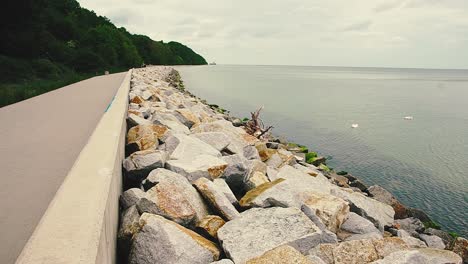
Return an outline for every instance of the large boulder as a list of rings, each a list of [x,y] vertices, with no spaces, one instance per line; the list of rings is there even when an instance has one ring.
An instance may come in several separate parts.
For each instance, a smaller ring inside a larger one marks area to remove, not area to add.
[[[411,217],[410,218],[400,219],[394,221],[396,227],[397,225],[398,229],[404,230],[410,234],[411,235],[417,237],[419,233],[421,233],[424,229],[424,225],[419,219]]]
[[[286,264],[290,263],[299,264],[315,264],[311,260],[306,257],[293,247],[287,245],[283,245],[266,252],[262,255],[258,257],[248,260],[246,264]]]
[[[219,151],[208,144],[202,141],[197,138],[192,137],[182,134],[175,134],[168,138],[165,143],[165,149],[169,154],[171,160],[177,160],[192,159],[197,156],[202,155],[208,155],[216,157],[221,157],[221,153]]]
[[[222,151],[223,150],[230,144],[230,140],[228,136],[225,133],[221,132],[204,132],[200,133],[197,133],[190,135],[208,144],[214,148],[218,151]]]
[[[354,240],[352,241],[348,241],[337,244],[333,249],[333,258],[335,264],[358,264],[369,263],[379,259],[379,256],[371,240]]]
[[[129,112],[127,119],[128,128],[129,127],[133,127],[139,125],[151,125],[152,123],[151,121],[146,119],[142,116]]]
[[[369,187],[367,191],[369,192],[372,197],[373,198],[381,202],[389,205],[392,206],[395,211],[395,219],[401,219],[406,218],[408,217],[408,213],[406,207],[402,204],[388,191],[382,187],[378,185],[374,185]]]
[[[217,178],[213,180],[213,183],[220,192],[223,193],[230,202],[232,205],[236,206],[238,205],[238,201],[236,197],[232,191],[229,186],[223,178]]]
[[[274,207],[266,209],[258,208],[254,208],[243,212],[240,216],[233,220],[228,222],[218,230],[218,237],[223,247],[226,254],[236,263],[244,263],[253,258],[260,256],[269,250],[281,245],[290,245],[302,253],[306,253],[311,248],[315,246],[321,242],[322,233],[319,229],[306,215],[296,208],[287,208]]]
[[[453,244],[452,251],[462,257],[464,261],[464,263],[468,263],[468,240],[464,238],[460,237],[459,237],[457,238],[456,238]]]
[[[228,221],[236,218],[240,214],[231,203],[227,197],[220,191],[218,189],[215,184],[211,181],[205,178],[200,178],[192,183],[211,206],[211,207],[216,209],[221,216]]]
[[[159,144],[159,139],[163,138],[168,132],[168,128],[164,126],[154,125],[138,125],[133,127],[128,131],[127,136],[127,141],[126,150],[127,156],[136,151],[151,149],[156,149]]]
[[[449,264],[460,264],[463,262],[459,256],[452,252],[444,250],[428,248],[421,248],[419,249],[405,250],[393,252],[384,258],[371,263],[376,264]]]
[[[419,233],[419,238],[426,243],[428,247],[433,248],[441,249],[445,249],[445,245],[442,239],[442,238],[439,237],[434,235],[420,234]]]
[[[261,185],[262,184],[269,182],[269,180],[267,176],[266,175],[267,170],[267,166],[262,162],[259,160],[250,160],[248,162],[247,161],[248,171],[244,180],[244,190],[248,191],[253,189]]]
[[[188,181],[186,178],[176,173],[163,169],[156,169],[149,174],[147,181],[155,183],[156,184],[147,191],[145,197],[142,198],[137,205],[140,212],[144,214],[144,212],[161,215],[182,225],[187,226],[192,226],[208,214],[208,210],[201,197],[193,186]]]
[[[141,231],[137,233],[134,237],[129,258],[129,264],[165,263],[170,264],[182,263],[205,264],[219,259],[220,251],[214,243],[202,237],[196,233],[162,217],[157,215],[144,213],[140,218]]]
[[[210,179],[215,179],[221,176],[228,165],[227,163],[218,157],[203,154],[180,160],[170,160],[166,163],[166,167],[171,170],[183,175],[191,182],[203,177]]]
[[[126,259],[130,250],[132,236],[137,233],[140,229],[139,220],[140,216],[137,209],[135,205],[133,205],[125,210],[122,214],[119,228],[117,236],[118,247],[119,251],[118,253],[125,259]]]
[[[223,172],[221,178],[225,178],[226,182],[230,187],[234,193],[239,193],[243,191],[244,185],[244,179],[248,171],[247,160],[240,154],[234,154],[236,155],[222,156],[222,160],[226,162],[227,166]]]
[[[329,230],[335,233],[339,229],[341,225],[347,217],[349,212],[349,204],[342,199],[331,195],[318,193],[308,193],[307,198],[304,202],[302,208],[307,207],[313,209],[318,217],[319,217]]]
[[[140,200],[147,195],[141,189],[137,188],[132,188],[127,190],[121,194],[119,200],[121,208],[124,210],[134,205],[137,205]]]
[[[354,240],[358,240],[368,238],[382,238],[380,231],[375,227],[373,223],[366,219],[356,214],[357,213],[350,212],[345,220],[341,226],[340,230],[336,234],[342,239],[347,241]]]
[[[355,192],[349,192],[344,189],[335,189],[331,193],[349,202],[351,211],[356,213],[370,220],[382,233],[385,226],[392,226],[394,219],[394,211],[392,207],[388,205],[368,197],[362,194]]]
[[[225,223],[225,222],[220,216],[214,215],[207,215],[197,223],[196,227],[198,232],[206,236],[208,236],[214,239],[217,239],[217,232]]]
[[[183,124],[187,127],[190,128],[194,125],[196,125],[200,123],[200,119],[191,111],[188,109],[176,109],[174,112],[174,116]]]
[[[189,128],[182,123],[173,115],[169,113],[165,113],[159,112],[157,114],[153,115],[152,119],[153,123],[165,126],[172,130],[175,133],[185,134],[189,134],[190,132]]]
[[[124,172],[126,179],[134,183],[136,182],[138,184],[147,176],[149,172],[157,168],[164,168],[165,163],[167,159],[167,155],[164,151],[148,149],[149,150],[138,151],[133,153],[123,161]]]

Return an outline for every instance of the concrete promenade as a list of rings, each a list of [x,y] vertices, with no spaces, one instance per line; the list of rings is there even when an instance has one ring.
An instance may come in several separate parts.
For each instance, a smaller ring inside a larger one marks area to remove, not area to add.
[[[13,263],[16,259],[25,245],[58,189],[110,103],[123,80],[125,73],[120,73],[96,77],[73,84],[62,88],[0,109],[0,120],[2,124],[0,128],[0,167],[2,171],[0,175],[0,227],[0,263]]]

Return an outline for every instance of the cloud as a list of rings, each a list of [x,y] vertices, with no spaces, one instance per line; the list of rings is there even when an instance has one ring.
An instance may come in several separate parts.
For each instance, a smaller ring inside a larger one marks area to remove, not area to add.
[[[372,21],[368,20],[366,21],[365,21],[354,23],[345,27],[344,27],[342,31],[361,31],[368,30],[372,24]]]

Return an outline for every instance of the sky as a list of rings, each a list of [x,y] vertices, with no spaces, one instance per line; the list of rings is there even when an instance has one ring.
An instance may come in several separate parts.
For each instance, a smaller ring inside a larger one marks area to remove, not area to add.
[[[468,0],[248,0],[78,0],[83,7],[93,10],[99,15],[107,16],[115,25],[125,27],[129,32],[147,35],[156,40],[181,42],[203,56],[208,61],[223,64],[287,65],[386,67],[429,68],[457,68],[468,69]]]

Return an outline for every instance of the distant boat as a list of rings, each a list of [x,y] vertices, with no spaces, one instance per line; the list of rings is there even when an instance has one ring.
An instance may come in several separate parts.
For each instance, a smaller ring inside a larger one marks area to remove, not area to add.
[[[216,65],[216,63],[215,62],[211,62],[211,63],[208,64],[210,65]]]
[[[405,116],[404,119],[407,120],[413,120],[413,116]]]
[[[355,123],[356,124],[352,124],[351,127],[354,128],[358,128],[359,126],[359,125]]]

